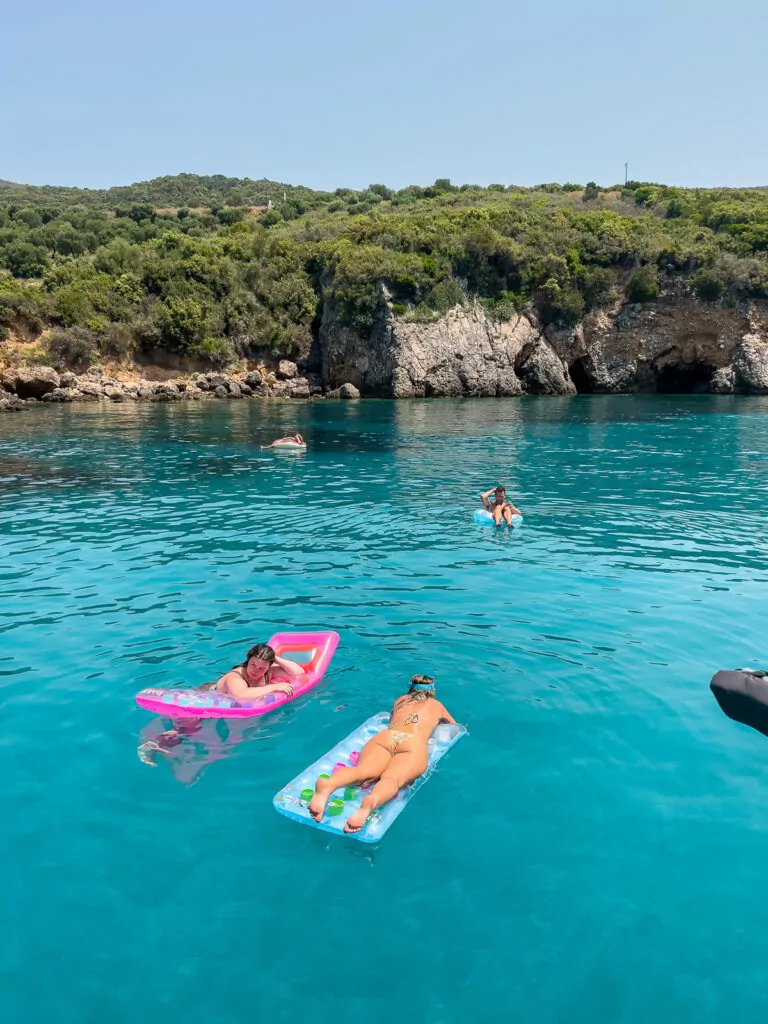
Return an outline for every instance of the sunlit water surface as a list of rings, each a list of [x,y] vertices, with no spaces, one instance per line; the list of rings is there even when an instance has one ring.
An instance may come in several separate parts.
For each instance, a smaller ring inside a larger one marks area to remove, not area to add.
[[[583,397],[572,399],[38,408],[0,419],[0,641],[3,898],[0,903],[3,1020],[60,1024],[151,1021],[232,1024],[248,1021],[515,1022],[750,1022],[764,1019],[768,987],[768,740],[722,717],[706,686],[716,667],[766,663],[768,400],[723,398]],[[368,716],[386,707],[416,670],[437,675],[440,697],[470,730],[376,848],[368,848],[290,823],[270,806],[276,790]],[[142,686],[204,682],[236,662],[251,643],[290,627],[337,629],[343,638],[327,678],[311,695],[243,730],[210,723],[152,769],[137,758],[137,745],[162,727],[133,701]],[[502,479],[525,514],[524,527],[511,533],[472,525],[478,494]],[[296,428],[310,441],[306,455],[262,452],[258,445]]]

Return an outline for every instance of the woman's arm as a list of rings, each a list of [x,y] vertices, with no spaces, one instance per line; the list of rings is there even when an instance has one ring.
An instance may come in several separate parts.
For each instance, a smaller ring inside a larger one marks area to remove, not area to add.
[[[301,665],[288,659],[277,656],[276,655],[274,664],[285,671],[286,673],[294,678],[305,674],[304,667]]]
[[[456,721],[447,710],[443,705],[441,705],[440,722],[444,722],[450,724],[456,724]]]
[[[285,693],[290,697],[293,693],[293,686],[288,682],[280,682],[252,687],[248,686],[244,679],[237,673],[228,673],[227,688],[230,695],[238,700],[255,700],[270,693],[279,692]]]

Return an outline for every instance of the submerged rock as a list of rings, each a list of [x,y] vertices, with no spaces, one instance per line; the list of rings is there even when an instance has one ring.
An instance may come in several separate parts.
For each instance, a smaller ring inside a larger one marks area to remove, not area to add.
[[[352,383],[344,383],[341,387],[327,393],[326,397],[334,399],[359,399],[361,396],[360,391]]]

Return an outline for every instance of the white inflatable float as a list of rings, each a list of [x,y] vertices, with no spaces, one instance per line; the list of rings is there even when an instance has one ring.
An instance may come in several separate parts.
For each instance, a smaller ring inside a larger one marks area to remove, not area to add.
[[[491,526],[496,525],[491,513],[484,509],[479,509],[474,511],[473,519],[475,524],[485,526]],[[512,514],[510,526],[515,527],[519,527],[523,522],[523,516],[520,514]],[[505,525],[505,521],[503,517],[499,525]]]

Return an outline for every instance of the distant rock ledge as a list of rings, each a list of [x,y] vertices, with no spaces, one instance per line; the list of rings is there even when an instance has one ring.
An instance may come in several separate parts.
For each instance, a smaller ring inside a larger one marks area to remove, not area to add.
[[[541,326],[531,311],[501,322],[491,319],[480,304],[459,306],[432,322],[415,322],[396,316],[386,300],[369,336],[363,337],[342,324],[332,303],[326,301],[311,358],[303,364],[281,359],[273,371],[263,368],[242,373],[208,372],[151,381],[139,377],[136,371],[114,371],[114,377],[97,367],[79,375],[42,366],[22,366],[0,371],[0,411],[13,411],[35,402],[43,403],[263,399],[355,399],[365,396],[398,398],[649,393],[768,394],[768,303],[755,301],[732,307],[708,304],[682,294],[669,294],[650,304],[617,303],[612,307],[595,311],[569,329]]]
[[[282,359],[275,373],[252,371],[240,374],[218,372],[202,373],[160,381],[151,381],[141,378],[117,379],[99,368],[93,368],[79,375],[69,371],[61,373],[48,366],[26,366],[3,370],[0,374],[0,411],[16,411],[31,403],[157,402],[170,402],[223,399],[232,400],[249,398],[282,399],[310,399],[326,397],[317,377],[300,375],[296,364]],[[360,398],[360,393],[353,385],[345,383],[342,387],[328,393],[327,398]]]

